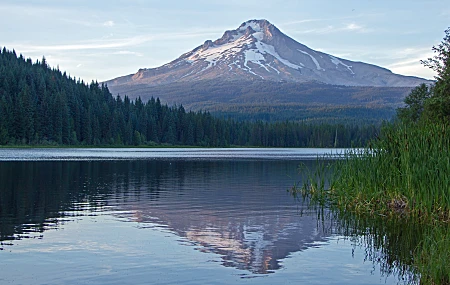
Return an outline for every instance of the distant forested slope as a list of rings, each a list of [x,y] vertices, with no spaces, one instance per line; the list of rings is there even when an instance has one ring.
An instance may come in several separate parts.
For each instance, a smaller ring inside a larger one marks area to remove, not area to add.
[[[113,94],[126,94],[131,98],[140,97],[144,100],[154,97],[160,98],[161,102],[169,104],[182,104],[187,108],[195,111],[202,110],[207,111],[214,115],[229,117],[240,120],[257,119],[272,121],[286,120],[318,122],[323,123],[363,123],[379,123],[383,120],[390,120],[395,114],[395,109],[403,105],[403,100],[412,89],[408,87],[372,87],[338,86],[314,82],[303,83],[287,82],[279,82],[260,80],[247,81],[213,80],[205,80],[190,82],[181,82],[157,86],[126,84],[109,87]]]
[[[248,146],[301,147],[342,147],[363,145],[368,139],[373,138],[379,128],[372,126],[333,124],[313,124],[306,122],[295,122],[285,121],[268,123],[260,120],[244,121],[217,118],[204,111],[186,111],[184,107],[177,102],[172,107],[161,103],[159,98],[149,97],[145,102],[138,97],[133,100],[126,96],[112,96],[107,86],[96,82],[88,84],[71,77],[57,69],[49,68],[44,58],[40,61],[34,62],[4,48],[1,52],[0,63],[0,145],[112,145],[116,146],[127,145],[156,145],[161,144],[203,146],[229,146],[233,145]]]

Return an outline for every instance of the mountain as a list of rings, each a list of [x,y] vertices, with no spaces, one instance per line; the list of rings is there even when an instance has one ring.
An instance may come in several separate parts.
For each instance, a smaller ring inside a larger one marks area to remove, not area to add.
[[[361,62],[352,61],[314,50],[298,42],[284,34],[275,26],[266,20],[250,20],[239,26],[236,30],[226,31],[221,38],[214,41],[208,40],[203,44],[188,52],[171,62],[160,67],[140,69],[137,73],[117,78],[106,82],[112,91],[117,87],[123,85],[120,90],[126,90],[125,86],[131,88],[135,85],[155,86],[169,84],[176,82],[189,82],[207,80],[221,80],[232,81],[259,80],[297,82],[317,82],[335,85],[356,86],[395,87],[413,87],[430,81],[417,77],[398,75],[385,68]]]
[[[208,111],[217,116],[229,118],[273,121],[286,120],[373,123],[392,118],[395,114],[395,109],[403,105],[403,100],[412,88],[422,83],[433,83],[431,81],[416,77],[398,75],[384,68],[369,64],[351,61],[311,49],[287,36],[267,20],[250,20],[239,26],[236,30],[226,31],[221,38],[214,41],[209,40],[171,62],[156,68],[140,69],[137,73],[117,78],[106,82],[113,95],[126,95],[131,99],[141,98],[144,102],[154,97],[169,105],[182,104],[186,109],[196,111]]]

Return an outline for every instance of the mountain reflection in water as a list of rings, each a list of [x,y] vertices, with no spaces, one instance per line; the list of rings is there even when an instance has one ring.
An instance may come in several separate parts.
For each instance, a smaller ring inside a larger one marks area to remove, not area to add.
[[[162,227],[178,235],[181,240],[201,251],[219,254],[223,265],[249,271],[254,274],[268,274],[280,268],[280,261],[293,253],[327,240],[330,234],[331,222],[319,223],[314,213],[299,215],[304,209],[285,191],[299,179],[296,174],[299,161],[222,160],[224,161],[142,160],[138,161],[70,161],[38,162],[0,162],[0,238],[3,249],[8,241],[31,237],[45,237],[45,230],[57,228],[62,224],[71,221],[73,215],[110,214],[122,221],[137,222],[141,229]],[[314,165],[314,160],[306,164]]]

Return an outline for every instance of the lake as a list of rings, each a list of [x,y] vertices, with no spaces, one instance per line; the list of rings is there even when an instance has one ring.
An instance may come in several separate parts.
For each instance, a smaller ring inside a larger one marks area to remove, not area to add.
[[[365,236],[347,235],[327,213],[323,208],[321,214],[290,194],[287,190],[302,179],[297,170],[300,163],[313,170],[318,158],[330,153],[335,156],[346,151],[333,149],[0,149],[0,284],[396,284],[400,281],[395,270],[383,270],[384,265],[372,257],[378,255],[365,246]]]

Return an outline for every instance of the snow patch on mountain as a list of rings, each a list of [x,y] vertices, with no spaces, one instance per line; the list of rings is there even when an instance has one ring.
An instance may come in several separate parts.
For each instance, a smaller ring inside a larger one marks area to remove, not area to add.
[[[397,75],[386,69],[374,65],[342,59],[322,52],[316,51],[296,41],[282,33],[279,29],[266,20],[251,20],[244,23],[234,30],[225,31],[222,37],[214,41],[209,40],[171,62],[160,67],[147,69],[141,69],[135,74],[118,78],[109,82],[111,84],[146,84],[155,85],[168,84],[179,81],[194,81],[217,78],[224,80],[248,80],[261,79],[275,81],[304,82],[315,81],[330,84],[354,86],[415,86],[427,81],[420,78]]]
[[[298,70],[300,69],[305,65],[301,63],[298,65],[294,64],[287,60],[282,58],[276,51],[274,47],[263,42],[258,41],[255,44],[259,52],[263,54],[269,54],[276,58],[279,61],[285,65]]]
[[[275,68],[276,67],[271,66],[271,63],[269,63],[268,66],[269,67],[275,71],[278,73],[276,74],[280,74],[280,71]]]
[[[262,32],[256,32],[253,34],[252,35],[256,40],[261,41],[262,41],[264,37],[264,33]]]
[[[328,56],[331,58],[332,64],[333,62],[336,66],[337,69],[339,65],[341,65],[345,67],[350,71],[352,75],[356,75],[355,74],[352,69],[352,66],[347,65],[342,62],[342,61],[335,57],[331,55]]]
[[[248,50],[244,52],[245,56],[245,61],[244,65],[247,67],[247,62],[252,62],[260,66],[270,72],[267,67],[264,64],[260,63],[265,61],[265,60],[264,56],[261,54],[257,52],[254,51],[256,50]]]
[[[251,20],[244,23],[240,26],[239,31],[244,31],[249,27],[250,27],[256,32],[262,32],[262,29],[260,23],[262,21],[255,20]]]
[[[221,44],[215,44],[218,42],[207,42],[200,48],[190,54],[186,54],[187,58],[185,60],[191,63],[199,61],[206,61],[208,65],[197,73],[202,73],[202,72],[223,62],[228,66],[230,71],[235,67],[239,68],[259,77],[264,78],[260,75],[255,73],[248,64],[250,62],[259,66],[268,72],[274,71],[280,74],[279,70],[270,65],[270,60],[265,56],[270,55],[281,63],[291,68],[298,70],[304,67],[304,63],[295,64],[286,59],[282,58],[276,50],[274,46],[263,42],[264,36],[264,31],[258,21],[251,21],[244,23],[230,38],[230,30],[226,33],[228,42]],[[243,65],[236,61],[237,58],[242,59]],[[231,63],[228,62],[233,59],[236,59]]]
[[[321,68],[319,63],[316,58],[307,52],[299,49],[296,49],[300,52],[309,56],[316,66],[317,70],[321,71],[325,71],[325,69]]]

